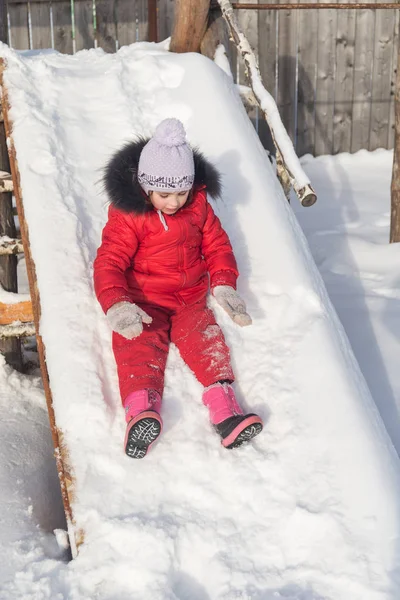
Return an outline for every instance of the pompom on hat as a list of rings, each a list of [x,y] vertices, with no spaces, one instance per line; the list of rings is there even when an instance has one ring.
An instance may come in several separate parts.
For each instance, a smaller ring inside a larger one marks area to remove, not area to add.
[[[169,193],[179,191],[187,191],[193,187],[195,171],[194,165],[193,152],[186,140],[186,134],[183,124],[178,119],[168,118],[159,123],[153,136],[145,146],[140,154],[137,177],[140,185],[147,195],[150,191],[156,191]]]

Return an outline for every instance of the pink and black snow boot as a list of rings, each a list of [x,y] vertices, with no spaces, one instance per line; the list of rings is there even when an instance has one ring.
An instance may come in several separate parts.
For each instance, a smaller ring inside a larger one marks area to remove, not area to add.
[[[230,383],[217,383],[205,389],[203,396],[203,404],[209,408],[210,419],[215,429],[222,439],[222,445],[229,449],[235,448],[250,440],[261,432],[263,425],[261,418],[257,415],[252,413],[245,415],[237,402],[233,388]]]
[[[157,391],[150,389],[144,389],[133,392],[127,396],[124,402],[124,406],[126,415],[127,426],[125,438],[125,452],[129,457],[136,458],[143,458],[147,453],[150,447],[160,435],[162,428],[162,420],[160,415],[161,401],[160,395]]]

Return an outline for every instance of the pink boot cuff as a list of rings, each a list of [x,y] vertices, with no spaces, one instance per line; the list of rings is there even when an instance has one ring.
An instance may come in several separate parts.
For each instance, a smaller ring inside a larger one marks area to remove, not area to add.
[[[152,389],[143,389],[132,392],[128,395],[123,402],[125,413],[126,422],[128,423],[140,413],[144,411],[153,410],[160,414],[161,404],[161,397],[159,393]]]

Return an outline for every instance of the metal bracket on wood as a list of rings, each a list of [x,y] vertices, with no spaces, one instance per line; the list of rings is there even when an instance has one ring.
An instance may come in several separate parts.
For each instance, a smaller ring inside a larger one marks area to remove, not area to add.
[[[13,185],[12,178],[11,174],[6,172],[7,171],[0,171],[0,194],[2,193],[6,193],[13,192]]]

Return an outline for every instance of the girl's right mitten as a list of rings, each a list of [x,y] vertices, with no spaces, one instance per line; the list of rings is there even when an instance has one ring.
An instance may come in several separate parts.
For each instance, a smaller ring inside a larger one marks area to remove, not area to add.
[[[109,323],[112,329],[127,339],[132,339],[140,335],[143,330],[143,322],[149,325],[152,321],[152,317],[148,315],[145,311],[135,304],[127,302],[120,302],[115,304],[108,310],[106,315]]]

